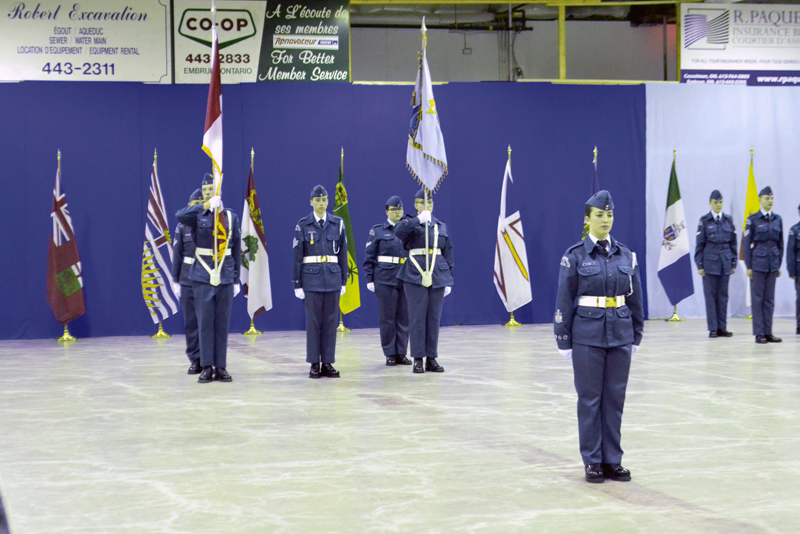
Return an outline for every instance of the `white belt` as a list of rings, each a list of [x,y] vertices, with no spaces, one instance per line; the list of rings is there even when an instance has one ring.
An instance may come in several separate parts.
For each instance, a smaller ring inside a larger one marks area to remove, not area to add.
[[[206,248],[198,248],[200,247],[196,248],[196,255],[200,255],[211,256],[213,253],[212,249]],[[224,255],[228,256],[232,255],[232,251],[230,248],[226,248]]]
[[[183,259],[183,263],[188,264],[190,265],[194,263],[195,259],[192,257],[184,256]]]
[[[581,296],[578,301],[579,306],[595,307],[600,308],[616,308],[624,306],[626,300],[625,296],[609,297]]]
[[[425,255],[426,253],[426,249],[425,249],[419,248],[421,249],[413,249],[409,251],[410,256],[411,255]],[[430,248],[432,249],[427,249],[427,253],[430,254],[438,253],[438,249],[434,249]]]
[[[406,258],[399,257],[385,256],[378,256],[377,261],[381,263],[402,264],[406,261]]]
[[[324,256],[307,256],[303,258],[303,263],[338,263],[338,257],[333,255],[326,255]]]

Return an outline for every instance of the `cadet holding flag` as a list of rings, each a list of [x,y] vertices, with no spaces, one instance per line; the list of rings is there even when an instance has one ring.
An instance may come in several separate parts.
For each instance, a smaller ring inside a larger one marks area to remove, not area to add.
[[[192,236],[191,228],[179,222],[175,230],[175,236],[173,242],[173,289],[176,295],[180,298],[184,316],[186,347],[186,355],[190,361],[190,367],[187,374],[199,374],[201,371],[198,324],[191,278],[190,280],[189,275],[191,267],[195,260],[195,246]],[[203,195],[201,190],[197,189],[190,195],[188,206],[193,206],[202,202]]]
[[[406,261],[408,255],[401,241],[395,234],[395,227],[403,215],[403,205],[399,196],[392,196],[386,202],[386,210],[387,220],[374,226],[370,231],[365,253],[364,269],[368,290],[376,294],[378,305],[381,343],[387,366],[402,365],[411,365],[411,361],[406,357],[409,332],[408,306],[403,287],[403,282],[397,277],[401,267]]]
[[[734,334],[726,330],[727,320],[728,288],[730,275],[734,274],[737,260],[736,253],[737,242],[734,223],[731,216],[722,213],[723,197],[717,189],[711,192],[709,202],[712,210],[701,218],[697,228],[695,259],[699,274],[703,277],[703,282],[709,338],[730,337]]]
[[[323,186],[317,185],[312,189],[310,203],[314,211],[297,223],[293,245],[293,284],[296,297],[304,301],[307,335],[307,353],[306,360],[310,365],[309,378],[316,379],[323,377],[339,378],[340,374],[332,365],[335,361],[336,327],[340,296],[345,295],[348,278],[348,248],[344,222],[341,218],[326,212],[328,204],[328,192]]]
[[[775,287],[777,279],[780,275],[780,266],[782,261],[783,247],[782,218],[771,211],[774,201],[774,197],[771,189],[768,185],[759,192],[760,210],[748,217],[745,228],[743,243],[743,254],[751,290],[753,332],[756,343],[761,344],[782,342],[782,339],[772,335]]]
[[[585,204],[585,220],[591,229],[586,238],[567,249],[562,259],[558,287],[557,308],[554,319],[554,331],[559,353],[573,364],[574,383],[578,396],[577,408],[579,427],[580,452],[585,466],[585,481],[592,483],[602,483],[606,478],[619,481],[630,481],[631,471],[621,466],[621,422],[631,361],[642,341],[644,321],[640,276],[635,253],[609,235],[613,222],[614,205],[609,191],[601,190],[590,198]]]

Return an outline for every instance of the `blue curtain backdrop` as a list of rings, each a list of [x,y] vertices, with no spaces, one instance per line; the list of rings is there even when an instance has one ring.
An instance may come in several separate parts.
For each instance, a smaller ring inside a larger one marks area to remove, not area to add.
[[[55,338],[62,333],[45,300],[46,259],[57,148],[62,151],[62,179],[82,260],[87,314],[69,325],[79,337],[153,334],[155,330],[141,297],[140,270],[147,193],[154,149],[158,149],[158,168],[170,223],[211,166],[201,147],[207,96],[207,86],[26,82],[0,85],[5,120],[0,139],[2,149],[4,206],[0,213],[1,279],[0,339]],[[613,193],[616,205],[614,236],[639,253],[640,262],[645,264],[645,86],[574,86],[516,83],[454,83],[434,87],[451,171],[435,197],[435,215],[448,223],[455,249],[455,288],[444,305],[443,324],[500,324],[508,317],[492,283],[496,225],[507,146],[511,144],[515,191],[526,234],[534,300],[514,314],[524,323],[552,321],[559,264],[563,251],[581,237],[584,202],[590,190],[592,147],[598,145],[600,185]],[[304,311],[291,287],[291,247],[295,222],[310,212],[309,190],[319,182],[332,192],[338,175],[340,146],[345,150],[344,176],[360,261],[370,227],[385,219],[384,201],[398,193],[410,212],[417,187],[404,166],[412,87],[335,84],[263,83],[223,87],[225,204],[241,214],[252,146],[256,152],[255,171],[270,259],[274,308],[256,319],[256,327],[267,330],[304,329]],[[362,307],[344,318],[350,328],[377,327],[377,306],[361,278]],[[243,331],[250,324],[243,298],[235,299],[231,331]],[[166,332],[182,333],[180,313],[164,322]]]

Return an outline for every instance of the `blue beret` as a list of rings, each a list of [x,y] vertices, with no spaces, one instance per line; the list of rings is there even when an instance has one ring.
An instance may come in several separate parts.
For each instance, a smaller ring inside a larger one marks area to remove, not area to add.
[[[722,195],[718,190],[714,190],[710,195],[709,201],[710,200],[721,200],[723,199]]]
[[[202,185],[206,185],[215,183],[214,182],[214,178],[212,174],[206,173],[203,178]]]
[[[190,203],[192,201],[197,201],[202,199],[203,197],[201,189],[196,189],[191,195],[189,199]]]
[[[609,192],[605,190],[599,191],[586,201],[585,205],[587,206],[594,207],[606,211],[614,209],[614,205],[613,201]]]
[[[766,186],[766,187],[762,189],[759,193],[759,196],[770,195],[770,196],[774,194],[773,193],[770,186]]]
[[[400,197],[395,195],[395,196],[390,197],[386,202],[386,208],[393,207],[397,207],[402,208],[403,206],[402,202],[400,198]]]
[[[310,198],[326,197],[328,194],[327,190],[321,185],[316,185],[312,190],[310,196]]]

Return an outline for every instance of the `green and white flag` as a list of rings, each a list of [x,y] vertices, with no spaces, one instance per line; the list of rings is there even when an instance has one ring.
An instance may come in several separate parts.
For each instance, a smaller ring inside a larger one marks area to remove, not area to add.
[[[675,158],[672,165],[668,190],[666,210],[658,270],[658,276],[670,301],[673,306],[694,293],[692,275],[692,267],[690,255],[690,245],[686,225],[683,204],[681,198],[676,171]]]

